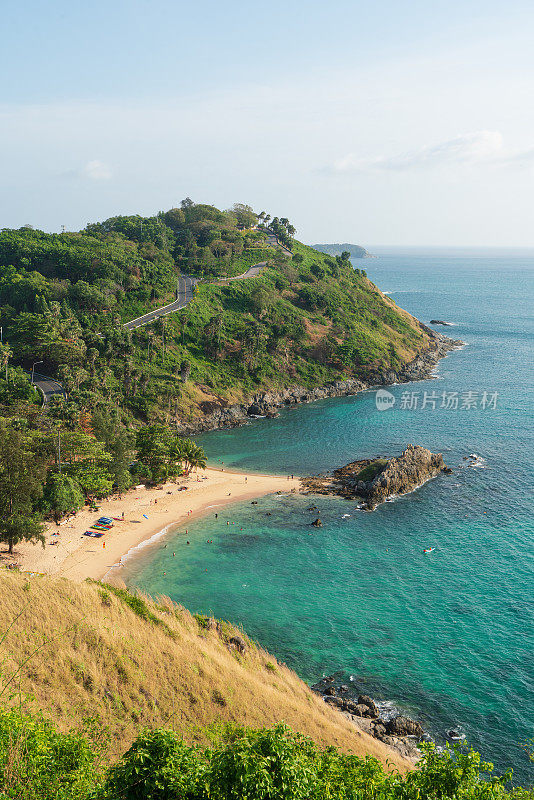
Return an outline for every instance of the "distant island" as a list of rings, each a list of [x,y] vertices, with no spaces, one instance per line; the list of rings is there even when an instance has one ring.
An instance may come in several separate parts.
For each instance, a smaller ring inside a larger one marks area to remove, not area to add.
[[[351,258],[369,258],[374,257],[366,249],[358,245],[347,243],[335,243],[333,244],[318,244],[312,245],[313,248],[325,254],[333,256],[340,255],[344,252],[349,252]]]

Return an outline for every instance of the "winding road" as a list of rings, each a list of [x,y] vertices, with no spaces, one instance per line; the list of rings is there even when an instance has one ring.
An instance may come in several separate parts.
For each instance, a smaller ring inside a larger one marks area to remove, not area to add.
[[[162,307],[158,308],[124,324],[125,329],[133,330],[185,307],[193,300],[195,287],[199,280],[182,273],[178,279],[177,296],[176,300]],[[47,404],[52,397],[61,395],[66,399],[67,393],[59,382],[47,376],[34,372],[34,383],[39,389],[43,396],[43,405]],[[221,280],[220,283],[226,283],[232,281],[255,277],[260,274],[267,264],[267,260],[251,266],[243,274]],[[279,242],[276,236],[272,232],[267,232],[267,241],[269,245],[280,248],[286,255],[292,256],[291,251]]]
[[[163,316],[167,315],[183,308],[191,302],[194,296],[194,289],[199,280],[187,275],[182,274],[179,279],[177,299],[171,303],[150,312],[124,324],[125,329],[133,330],[147,324]],[[232,281],[256,277],[267,264],[267,260],[251,266],[243,273],[237,276],[221,279],[220,283],[224,283]],[[267,242],[270,246],[279,248],[287,255],[291,256],[292,254],[290,250],[279,242],[275,234],[267,231]]]
[[[34,372],[34,384],[41,392],[43,396],[43,405],[46,405],[52,397],[60,395],[67,399],[67,394],[62,385],[57,381],[49,377],[36,372]]]
[[[183,308],[189,304],[193,298],[194,294],[194,290],[197,280],[187,275],[182,274],[178,280],[178,284],[177,299],[171,303],[157,309],[128,322],[124,324],[125,328],[132,330],[149,323],[161,317]]]

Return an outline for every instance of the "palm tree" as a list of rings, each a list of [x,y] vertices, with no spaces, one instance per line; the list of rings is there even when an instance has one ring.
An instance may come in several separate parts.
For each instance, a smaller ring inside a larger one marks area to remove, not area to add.
[[[174,440],[172,447],[172,458],[177,462],[181,462],[183,469],[183,473],[187,478],[193,469],[206,469],[206,457],[203,448],[197,445],[190,439],[180,439],[178,438]]]

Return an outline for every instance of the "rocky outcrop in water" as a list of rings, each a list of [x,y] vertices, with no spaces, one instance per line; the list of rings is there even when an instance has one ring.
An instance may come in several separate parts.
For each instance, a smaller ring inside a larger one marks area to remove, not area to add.
[[[442,472],[451,473],[444,463],[442,454],[436,454],[420,446],[410,444],[399,457],[367,459],[354,462],[335,470],[331,476],[314,476],[303,479],[302,484],[305,491],[312,493],[338,495],[350,500],[359,500],[367,510],[373,510],[379,504],[391,497],[408,493]]]
[[[319,387],[311,388],[296,386],[270,391],[255,395],[245,402],[231,405],[224,401],[212,400],[200,402],[201,417],[192,420],[176,419],[173,422],[181,434],[193,434],[220,428],[232,428],[243,424],[255,417],[274,417],[281,408],[323,399],[353,395],[368,388],[407,382],[429,378],[438,361],[448,353],[463,344],[435,331],[420,323],[421,328],[430,336],[430,347],[397,371],[385,369],[378,369],[369,375],[365,381],[354,378],[336,381]]]
[[[396,712],[387,711],[367,695],[358,694],[357,701],[348,697],[339,697],[348,691],[349,687],[342,685],[338,687],[335,683],[335,676],[330,676],[322,679],[316,684],[311,687],[313,691],[320,695],[326,703],[338,710],[365,732],[396,750],[400,754],[416,762],[420,759],[421,754],[417,746],[417,742],[427,737],[420,723]]]

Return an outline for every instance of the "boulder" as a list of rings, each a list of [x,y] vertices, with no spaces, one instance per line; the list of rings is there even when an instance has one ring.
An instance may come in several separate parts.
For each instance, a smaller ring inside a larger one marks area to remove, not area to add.
[[[378,718],[379,714],[379,710],[374,701],[370,696],[364,695],[358,695],[358,704],[362,704],[368,707],[370,712],[367,716],[374,718]]]
[[[420,723],[402,715],[400,715],[389,720],[386,724],[387,735],[400,737],[411,736],[421,737],[424,735],[424,731]]]
[[[355,704],[351,703],[349,708],[350,712],[356,716],[361,717],[370,718],[374,718],[374,714],[367,704],[359,703]]]
[[[236,650],[238,652],[243,655],[247,653],[247,647],[246,643],[242,637],[237,635],[230,638],[228,644],[231,648]]]
[[[341,698],[334,696],[326,695],[322,695],[325,702],[336,707],[341,710],[350,710],[346,708],[346,701]]]
[[[319,517],[311,523],[312,526],[317,527],[322,527],[323,524]]]

